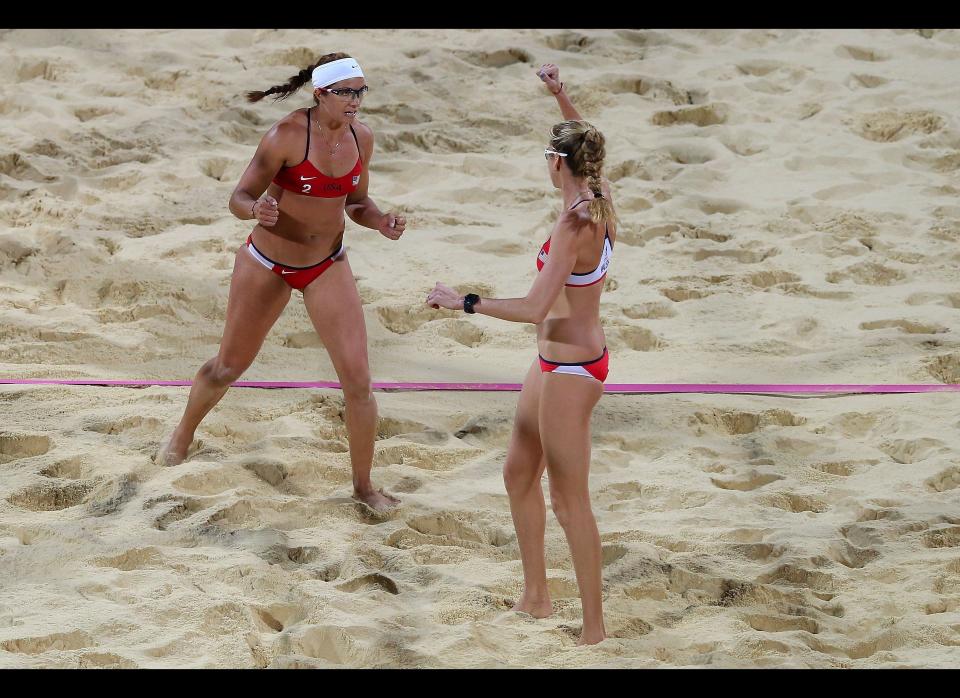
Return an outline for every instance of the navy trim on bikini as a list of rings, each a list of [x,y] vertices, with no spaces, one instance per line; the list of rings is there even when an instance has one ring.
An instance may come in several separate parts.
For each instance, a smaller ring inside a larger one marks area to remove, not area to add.
[[[251,239],[248,244],[260,255],[265,259],[275,265],[278,265],[287,269],[300,270],[309,270],[324,263],[339,253],[343,246],[342,241],[340,248],[323,260],[315,264],[304,267],[298,267],[278,262],[269,258],[257,248]]]
[[[596,362],[602,359],[607,353],[607,348],[604,347],[603,353],[595,359],[589,361],[579,362],[559,362],[548,359],[538,353],[539,358],[548,363],[560,366],[582,366]]]

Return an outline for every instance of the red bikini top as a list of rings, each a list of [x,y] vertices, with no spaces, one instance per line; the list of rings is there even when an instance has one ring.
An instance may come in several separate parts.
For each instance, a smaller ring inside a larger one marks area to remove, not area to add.
[[[355,191],[359,183],[363,165],[359,155],[360,149],[356,134],[351,124],[350,128],[358,148],[358,159],[353,169],[341,177],[330,177],[319,171],[308,159],[310,143],[310,109],[307,109],[307,141],[304,159],[297,165],[290,167],[283,167],[271,181],[286,190],[303,195],[326,198],[334,198],[346,195]]]

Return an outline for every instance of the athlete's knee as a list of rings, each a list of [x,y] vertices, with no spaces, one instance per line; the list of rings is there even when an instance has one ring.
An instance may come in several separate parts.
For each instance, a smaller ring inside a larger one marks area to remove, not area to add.
[[[566,492],[563,488],[551,487],[551,507],[560,526],[565,529],[574,524],[585,515],[590,515],[590,502],[588,493],[572,492]]]
[[[352,402],[362,402],[375,400],[372,390],[372,385],[369,371],[364,369],[352,372],[341,379],[341,388],[343,392],[345,400]]]
[[[539,485],[538,471],[537,464],[524,463],[517,459],[508,458],[504,466],[503,473],[504,484],[507,491],[510,495],[522,494],[528,491],[535,483]]]
[[[201,371],[204,378],[218,386],[227,386],[238,380],[249,366],[234,362],[226,362],[218,357],[204,365]]]

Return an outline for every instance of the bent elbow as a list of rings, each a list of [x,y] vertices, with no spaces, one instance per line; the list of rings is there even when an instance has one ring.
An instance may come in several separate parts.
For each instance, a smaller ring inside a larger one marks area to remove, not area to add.
[[[534,308],[530,315],[529,320],[530,324],[538,325],[543,322],[546,317],[548,310],[547,308]]]

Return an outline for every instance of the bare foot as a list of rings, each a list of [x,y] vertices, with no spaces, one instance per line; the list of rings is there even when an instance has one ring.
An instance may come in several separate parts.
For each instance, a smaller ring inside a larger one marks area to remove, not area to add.
[[[166,466],[173,466],[181,464],[187,457],[192,442],[192,438],[186,440],[178,435],[178,430],[175,430],[166,441],[163,442],[154,461],[159,465]]]
[[[577,644],[578,646],[598,644],[607,638],[603,631],[589,633],[582,632]]]
[[[400,503],[399,499],[387,493],[382,489],[372,490],[361,493],[355,490],[352,497],[355,500],[366,504],[376,511],[381,512],[387,511]]]
[[[513,606],[512,611],[526,613],[536,618],[544,618],[549,617],[552,613],[552,605],[549,598],[543,599],[530,599],[524,594],[518,602]]]

